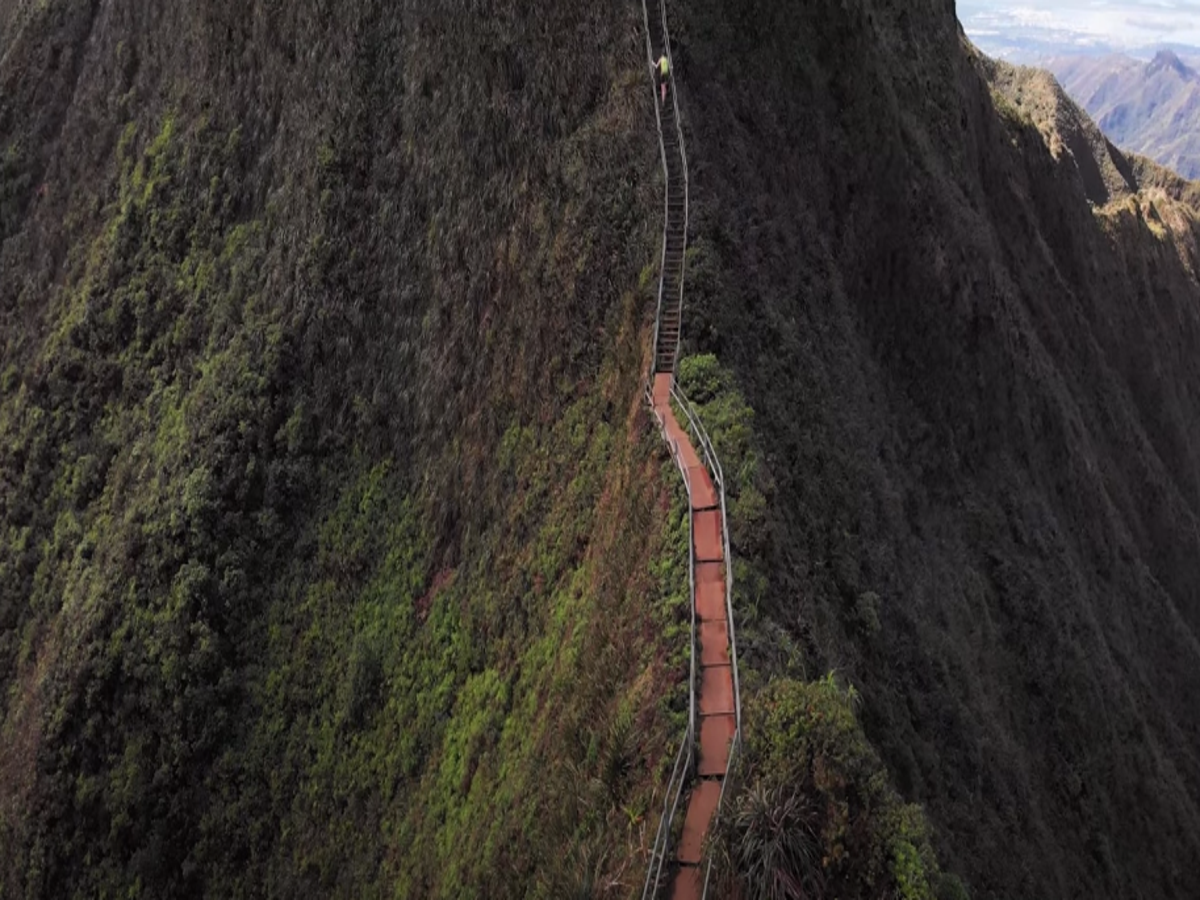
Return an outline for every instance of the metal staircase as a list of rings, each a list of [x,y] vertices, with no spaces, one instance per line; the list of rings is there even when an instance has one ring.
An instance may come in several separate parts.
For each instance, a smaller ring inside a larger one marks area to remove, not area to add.
[[[688,165],[681,124],[675,81],[675,68],[666,16],[665,0],[658,0],[659,16],[651,16],[645,3],[648,60],[653,64],[663,52],[667,54],[671,75],[666,104],[659,103],[660,95],[656,85],[655,104],[663,167],[666,181],[664,232],[655,338],[654,373],[674,372],[678,356],[681,332],[688,229],[689,199]]]
[[[643,0],[647,40],[647,57],[651,65],[665,52],[671,73],[666,104],[662,103],[655,77],[655,110],[666,185],[663,245],[655,325],[653,365],[646,388],[648,400],[686,488],[689,508],[689,573],[691,606],[689,704],[688,721],[664,795],[662,814],[649,858],[642,900],[669,897],[673,900],[702,900],[708,896],[709,872],[703,857],[703,842],[718,817],[741,741],[740,689],[732,607],[732,573],[724,475],[718,457],[698,415],[674,379],[679,355],[687,252],[689,197],[688,167],[676,89],[675,70],[664,0]],[[649,14],[652,3],[658,15]]]

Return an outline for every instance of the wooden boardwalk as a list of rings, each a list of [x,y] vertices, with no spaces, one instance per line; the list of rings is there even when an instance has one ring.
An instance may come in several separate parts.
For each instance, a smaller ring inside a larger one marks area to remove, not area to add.
[[[696,611],[699,670],[697,699],[699,746],[696,768],[697,780],[688,797],[682,837],[674,853],[675,867],[670,896],[675,900],[700,900],[703,890],[704,874],[700,865],[704,840],[720,801],[729,760],[731,742],[736,731],[735,702],[727,615],[723,524],[719,496],[707,468],[700,462],[687,430],[679,425],[669,399],[674,376],[668,372],[655,375],[652,403],[663,425],[664,437],[678,454],[677,463],[688,482],[691,504],[695,594],[692,599]]]

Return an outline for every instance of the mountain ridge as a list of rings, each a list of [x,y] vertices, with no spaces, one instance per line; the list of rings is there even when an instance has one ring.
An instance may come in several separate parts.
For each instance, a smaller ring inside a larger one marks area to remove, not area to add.
[[[1068,93],[1079,101],[1109,138],[1127,151],[1152,158],[1189,179],[1200,178],[1200,144],[1196,137],[1200,116],[1200,77],[1173,50],[1162,49],[1147,63],[1122,55],[1098,57],[1057,57],[1045,61],[1044,65],[1054,73]]]
[[[663,197],[639,10],[624,2],[492,5],[484,16],[450,3],[91,0],[1,1],[0,78],[0,883],[6,896],[361,896],[543,898],[636,896],[686,708],[686,509],[644,401]],[[674,60],[692,183],[684,354],[695,399],[729,476],[736,635],[757,771],[803,817],[795,836],[831,825],[830,865],[803,874],[877,888],[942,864],[941,898],[1200,896],[1200,593],[1200,238],[1194,185],[1113,147],[1047,80],[994,66],[964,40],[949,0],[671,1]]]

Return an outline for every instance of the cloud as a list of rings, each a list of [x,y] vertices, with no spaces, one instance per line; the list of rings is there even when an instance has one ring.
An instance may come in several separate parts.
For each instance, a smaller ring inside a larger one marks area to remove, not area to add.
[[[1159,41],[1200,46],[1200,0],[1045,0],[1035,5],[1017,0],[959,0],[959,16],[969,36],[979,37],[981,44],[1043,45],[1068,47],[1097,46],[1132,49]]]
[[[1176,35],[1181,32],[1185,32],[1196,27],[1196,22],[1187,18],[1177,18],[1173,19],[1160,17],[1148,18],[1141,18],[1129,17],[1124,20],[1124,24],[1129,28],[1164,35]]]

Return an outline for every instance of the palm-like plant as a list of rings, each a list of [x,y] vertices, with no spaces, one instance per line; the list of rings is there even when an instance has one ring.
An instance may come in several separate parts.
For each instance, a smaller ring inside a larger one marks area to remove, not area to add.
[[[754,783],[741,793],[722,816],[710,847],[715,883],[722,888],[721,895],[748,900],[821,900],[824,895],[824,879],[822,870],[819,813],[814,803],[800,789]]]

